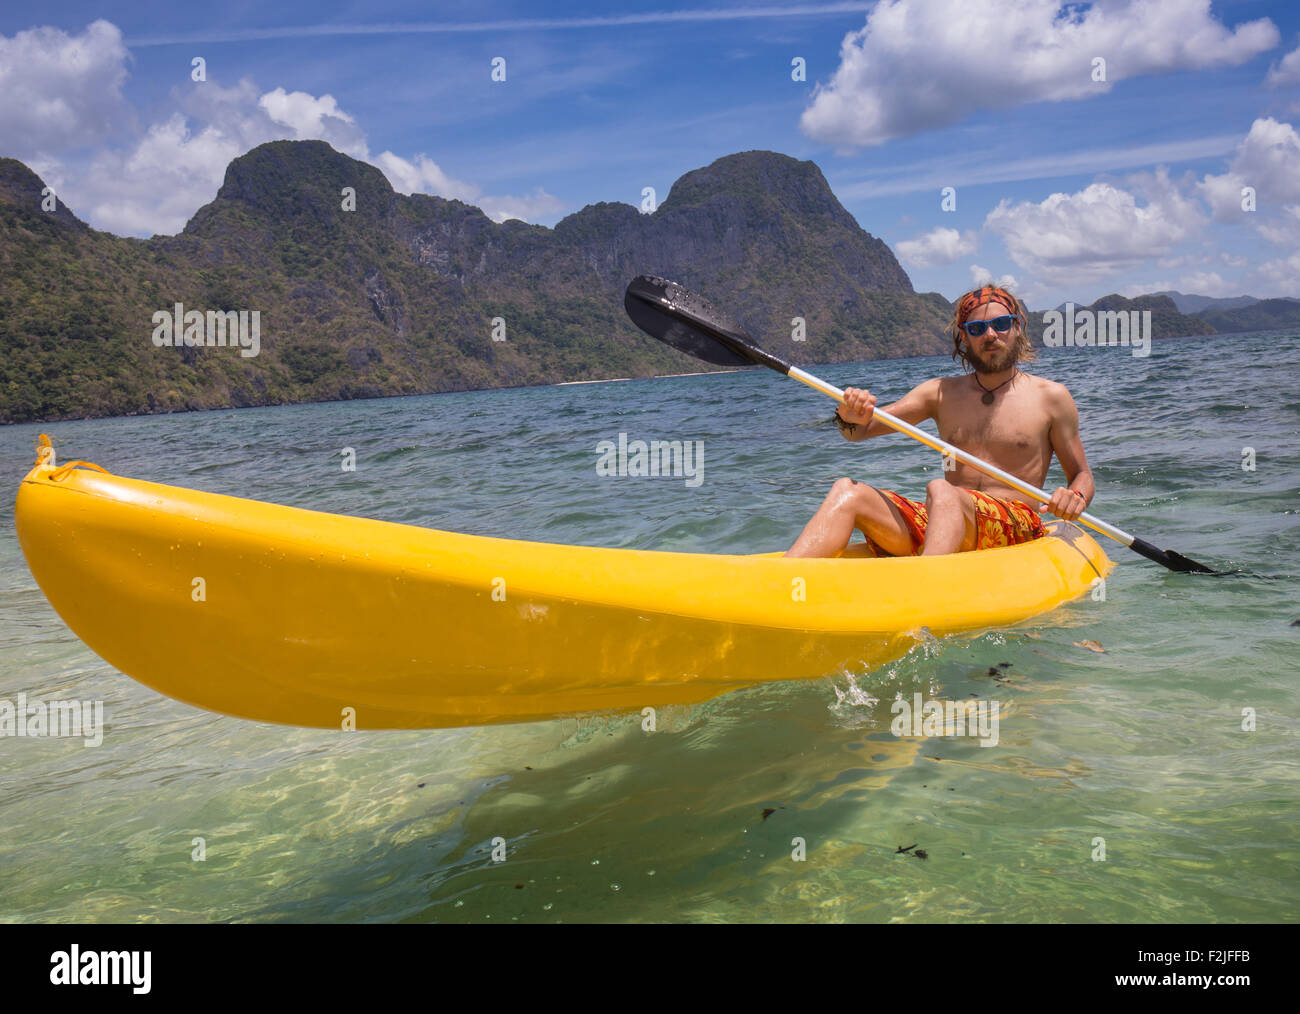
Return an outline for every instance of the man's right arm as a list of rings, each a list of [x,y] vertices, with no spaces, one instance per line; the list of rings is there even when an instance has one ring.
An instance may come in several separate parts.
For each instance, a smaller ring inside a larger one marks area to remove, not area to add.
[[[845,388],[845,403],[837,407],[838,420],[837,425],[842,436],[851,441],[858,441],[896,431],[873,418],[877,398],[865,389]],[[901,399],[885,408],[888,413],[914,425],[933,417],[937,411],[939,379],[924,381]]]

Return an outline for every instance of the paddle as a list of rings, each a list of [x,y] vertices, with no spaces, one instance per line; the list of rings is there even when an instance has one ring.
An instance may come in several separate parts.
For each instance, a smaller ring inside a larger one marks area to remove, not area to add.
[[[642,274],[628,285],[624,305],[633,322],[643,331],[677,349],[709,363],[725,366],[763,365],[791,377],[843,403],[843,391],[761,349],[735,320],[694,292],[664,279]],[[872,418],[970,466],[1045,504],[1051,498],[1042,490],[878,408]],[[1161,549],[1085,512],[1078,517],[1081,523],[1120,542],[1146,558],[1175,572],[1220,573],[1174,551]]]

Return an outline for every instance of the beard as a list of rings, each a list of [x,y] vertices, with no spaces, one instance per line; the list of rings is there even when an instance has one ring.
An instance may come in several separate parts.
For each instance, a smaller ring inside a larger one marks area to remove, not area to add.
[[[1009,333],[1007,345],[1000,351],[995,350],[991,355],[986,356],[978,351],[974,345],[970,346],[968,354],[972,366],[977,373],[988,375],[1003,372],[1014,366],[1017,361],[1017,343]]]

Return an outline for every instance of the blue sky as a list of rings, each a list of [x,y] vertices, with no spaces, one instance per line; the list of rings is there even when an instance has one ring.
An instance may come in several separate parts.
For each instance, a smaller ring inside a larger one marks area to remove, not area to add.
[[[985,277],[1011,281],[1034,307],[1170,288],[1210,295],[1300,296],[1300,10],[1291,4],[1194,0],[1058,5],[1048,0],[891,1],[886,3],[514,4],[487,2],[475,5],[359,4],[8,4],[0,17],[0,152],[32,164],[77,214],[96,227],[131,236],[174,232],[215,193],[227,161],[266,139],[319,137],[384,169],[396,187],[470,200],[498,219],[510,215],[547,225],[595,200],[638,202],[647,185],[663,200],[676,177],[731,152],[764,148],[815,161],[856,220],[893,247],[917,288],[954,297]],[[492,58],[505,57],[506,81],[491,81]],[[940,207],[944,186],[956,187],[956,210]],[[795,57],[806,60],[806,81],[791,80]],[[205,60],[205,81],[192,81],[193,58]],[[1242,187],[1253,188],[1254,210],[1242,209]],[[1095,57],[1105,59],[1105,81],[1095,80]]]

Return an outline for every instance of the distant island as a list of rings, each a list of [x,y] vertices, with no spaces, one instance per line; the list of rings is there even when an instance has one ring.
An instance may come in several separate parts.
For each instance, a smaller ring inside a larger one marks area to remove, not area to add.
[[[800,362],[839,362],[947,353],[951,302],[938,293],[917,293],[887,244],[863,230],[834,196],[816,164],[761,150],[735,154],[683,175],[651,214],[618,202],[593,204],[547,228],[512,220],[497,224],[470,204],[423,195],[400,196],[378,169],[314,140],[263,144],[231,162],[216,198],[197,212],[179,235],[138,240],[92,230],[60,203],[51,208],[43,181],[19,160],[0,160],[0,422],[8,423],[306,402],[695,372],[701,365],[643,336],[622,313],[622,289],[638,273],[658,273],[720,299],[775,352]],[[1173,294],[1099,300],[1093,307],[1151,309],[1157,338],[1300,325],[1300,300],[1210,301],[1192,311]]]

